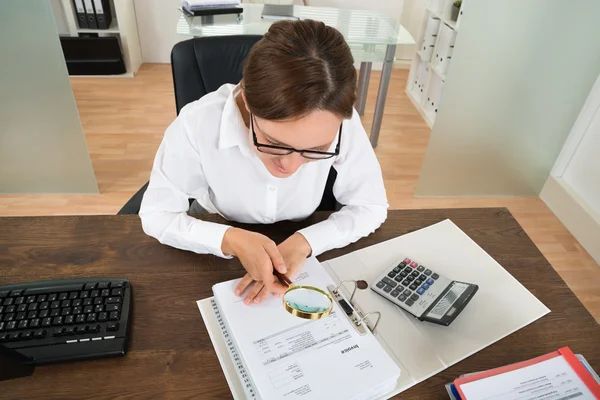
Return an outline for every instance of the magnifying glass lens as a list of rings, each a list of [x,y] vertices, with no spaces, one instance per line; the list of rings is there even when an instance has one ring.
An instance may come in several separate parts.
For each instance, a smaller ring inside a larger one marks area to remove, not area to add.
[[[315,314],[320,314],[326,312],[332,308],[332,299],[320,291],[308,288],[298,287],[285,293],[283,297],[284,303],[290,308],[304,313]]]

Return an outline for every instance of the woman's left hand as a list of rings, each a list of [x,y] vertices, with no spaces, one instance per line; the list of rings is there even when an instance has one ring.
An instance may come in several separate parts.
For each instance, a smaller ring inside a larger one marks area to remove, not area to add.
[[[312,251],[311,247],[302,234],[297,232],[277,246],[280,253],[284,260],[284,264],[288,270],[286,274],[289,278],[293,278],[302,266]],[[247,273],[236,287],[234,293],[239,296],[243,294],[246,289],[251,285],[252,286],[246,295],[244,301],[245,304],[260,303],[271,294],[265,290],[263,282],[254,281]],[[277,280],[274,274],[272,279]]]

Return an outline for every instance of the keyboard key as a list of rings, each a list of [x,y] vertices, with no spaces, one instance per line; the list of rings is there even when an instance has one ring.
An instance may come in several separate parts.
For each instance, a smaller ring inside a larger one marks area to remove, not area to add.
[[[43,302],[39,304],[39,309],[41,310],[45,310],[49,308],[50,304],[51,303],[45,302]]]
[[[415,279],[415,284],[420,285],[424,282],[423,281],[419,279],[417,279],[416,281]]]
[[[53,335],[54,337],[58,337],[62,336],[65,328],[57,328],[53,331]]]
[[[68,293],[64,292],[62,294],[61,292],[58,298],[58,300],[63,301],[68,299]]]
[[[47,297],[49,297],[45,294],[41,294],[37,296],[37,302],[42,303],[40,302],[45,302],[47,301]]]
[[[439,277],[440,276],[436,273],[434,273],[431,275],[432,279],[437,280]]]
[[[392,287],[387,285],[386,285],[383,290],[385,291],[383,292],[389,293],[392,289]]]
[[[14,300],[14,298],[10,297],[6,297],[8,298],[5,298],[2,304],[5,306],[8,306],[13,304]]]
[[[418,286],[414,284],[411,284],[409,287],[410,289],[414,291],[415,290],[416,290]]]
[[[87,315],[86,322],[96,322],[97,320],[97,315],[95,313],[91,313]]]
[[[424,281],[428,279],[426,275],[422,274],[421,274],[419,278],[420,280]]]
[[[30,331],[22,333],[21,338],[21,340],[29,340],[33,339],[33,331]]]
[[[90,297],[92,298],[100,296],[100,291],[98,290],[94,290],[90,292]]]
[[[96,297],[95,299],[94,297],[94,301],[93,304],[95,305],[99,305],[103,303],[103,298],[101,297]]]
[[[390,294],[392,295],[390,296],[396,297],[401,293],[397,290],[393,290]]]
[[[429,285],[433,285],[434,282],[436,282],[432,279],[430,278],[425,282]]]
[[[121,306],[117,304],[111,304],[106,306],[105,311],[109,312],[114,311],[119,311],[121,310]]]
[[[73,300],[78,298],[78,292],[71,292],[69,296],[69,300]]]
[[[93,299],[89,298],[86,298],[83,302],[82,306],[89,306],[93,304]]]
[[[8,338],[9,334],[5,334],[7,333],[3,334],[0,334],[0,343],[8,341]]]
[[[83,300],[81,299],[76,299],[72,301],[72,306],[75,307],[80,307],[82,304]]]
[[[429,285],[425,283],[425,285],[424,283],[422,287],[424,290],[428,290],[430,286]]]
[[[381,280],[384,282],[388,285],[392,287],[392,288],[396,286],[397,284],[396,282],[392,280],[387,277],[385,277]],[[115,303],[119,303],[121,302],[121,298],[117,297],[108,297],[106,303],[107,301],[107,304]],[[112,301],[108,301],[112,299],[113,301]],[[113,300],[119,300],[117,301],[116,301]]]
[[[79,314],[81,315],[77,315],[75,322],[76,324],[80,324],[85,323],[85,315],[83,314]]]
[[[393,272],[398,273],[401,271],[401,268],[398,266],[394,268],[393,271]]]
[[[399,300],[402,302],[403,302],[408,298],[403,294],[399,296],[398,299]]]
[[[407,265],[411,263],[411,259],[407,258],[406,258],[402,261]]]
[[[55,309],[60,308],[60,301],[53,301],[50,306],[51,309]]]
[[[108,313],[106,312],[100,312],[98,315],[98,321],[100,322],[104,322],[108,321]]]
[[[401,278],[402,277],[405,277],[409,274],[407,272],[403,271],[400,273]]]
[[[115,323],[117,322],[113,323],[108,323],[106,327],[106,330],[109,331],[117,331],[119,328],[119,323]]]
[[[96,305],[94,308],[94,312],[99,313],[99,312],[103,312],[104,310],[104,306],[102,305]]]
[[[67,308],[62,309],[61,315],[64,316],[68,316],[72,315],[72,309],[69,307]]]
[[[29,328],[39,328],[41,324],[41,320],[38,318],[34,318],[36,319],[32,319],[29,326],[31,327]]]
[[[57,300],[58,296],[56,293],[51,293],[53,294],[49,294],[47,300],[48,302],[52,302]]]
[[[431,275],[432,271],[428,269],[426,269],[424,273],[424,274],[428,276]]]
[[[50,318],[44,318],[42,321],[42,327],[48,327],[52,325],[52,319]]]
[[[93,310],[93,306],[87,306],[85,307],[83,312],[86,314],[88,314],[92,312]]]
[[[403,294],[403,295],[407,296],[407,297],[411,295],[412,293],[410,290],[406,289]]]
[[[90,297],[89,295],[89,291],[82,291],[80,294],[80,299],[86,299]]]
[[[414,301],[418,301],[419,297],[420,296],[416,293],[413,293],[410,298],[410,299]]]
[[[98,283],[89,283],[85,285],[84,290],[92,290],[96,288],[97,284]]]
[[[63,300],[61,304],[61,308],[63,308],[70,307],[71,305],[71,301],[69,300]]]
[[[403,286],[407,286],[411,284],[410,280],[407,279],[403,281],[402,284]]]
[[[42,339],[46,337],[47,331],[45,330],[39,330],[34,333],[34,338],[37,339]]]
[[[110,287],[113,288],[123,288],[125,287],[125,283],[123,282],[113,282]]]
[[[425,292],[426,291],[422,288],[419,288],[417,291],[417,292],[419,295],[423,295]]]
[[[415,278],[416,277],[410,276],[409,276],[405,279],[408,280],[410,282],[412,282]]]
[[[409,298],[409,300],[408,298],[405,302],[405,303],[407,306],[411,306],[415,303],[414,302],[413,300]]]
[[[404,269],[404,273],[405,272],[408,274],[412,272],[412,268],[411,267],[407,267]]]
[[[16,314],[16,318],[15,319],[19,321],[25,319],[26,319],[26,313],[24,312],[20,312]]]
[[[44,318],[48,316],[49,314],[49,310],[41,310],[39,313],[38,317],[40,318]]]
[[[39,288],[30,288],[25,291],[26,296],[27,295],[50,294],[56,296],[57,292],[64,292],[77,291],[81,290],[81,284],[74,284],[72,285],[66,285],[50,286]],[[56,297],[51,300],[47,301],[52,301],[56,300]]]
[[[109,289],[105,289],[101,291],[101,295],[102,297],[106,297],[110,296],[110,291]]]
[[[423,272],[425,269],[426,268],[421,265],[420,264],[417,268],[417,269],[419,272]]]
[[[97,289],[101,290],[106,289],[110,288],[109,287],[109,283],[107,282],[100,282],[97,287]]]
[[[8,341],[18,341],[20,338],[21,333],[19,332],[15,332],[17,333],[12,333],[8,335]]]
[[[6,314],[4,318],[4,321],[7,322],[13,321],[15,318],[15,314],[13,313],[8,313],[10,314]]]
[[[74,318],[76,318],[72,315],[69,315],[64,318],[64,323],[68,325],[74,324]]]
[[[418,263],[413,261],[413,262],[410,263],[410,267],[415,268],[418,266]]]
[[[53,319],[53,325],[55,326],[59,326],[63,324],[63,318],[62,316],[58,316]]]
[[[54,317],[60,316],[60,309],[55,309],[51,310],[51,311],[49,316],[53,318]]]
[[[26,304],[30,304],[35,302],[36,300],[36,296],[28,296],[26,299]]]
[[[23,312],[27,310],[27,306],[26,304],[22,304],[17,307],[17,312]]]
[[[403,279],[403,277],[399,275],[398,275],[393,279],[397,282],[401,282]]]
[[[79,326],[75,327],[75,333],[78,334],[82,334],[87,332],[88,330],[88,326]]]
[[[8,313],[14,313],[16,310],[16,306],[12,305],[10,306],[6,306],[5,309],[5,311],[3,312]]]
[[[2,332],[6,329],[6,325],[7,323],[2,321],[1,323],[0,321],[0,332]]]
[[[17,328],[18,329],[26,329],[28,326],[28,321],[26,320],[21,320],[18,325]]]
[[[27,319],[33,319],[37,317],[37,311],[30,311],[27,315]]]
[[[32,303],[27,307],[28,311],[35,311],[37,310],[39,305],[37,304],[39,303]]]
[[[9,294],[9,292],[7,291],[0,291],[0,298],[4,298],[8,296]]]
[[[17,297],[14,302],[15,305],[20,305],[24,303],[25,301],[25,299],[22,295],[21,297]]]
[[[1,305],[1,302],[0,305],[0,314],[2,314],[4,312],[5,306]]]
[[[393,278],[396,276],[396,273],[392,271],[391,270],[388,274],[388,277]]]
[[[415,271],[414,270],[411,274],[411,276],[415,277],[419,276],[419,272]]]
[[[66,336],[71,336],[75,334],[75,327],[65,327],[64,330],[63,335]]]
[[[6,330],[9,331],[17,329],[17,321],[9,321],[6,326]]]
[[[82,307],[74,307],[73,310],[73,315],[78,315],[82,313],[83,311]]]
[[[89,326],[88,329],[89,332],[96,333],[100,332],[101,328],[101,326],[99,325],[91,325],[93,326]]]

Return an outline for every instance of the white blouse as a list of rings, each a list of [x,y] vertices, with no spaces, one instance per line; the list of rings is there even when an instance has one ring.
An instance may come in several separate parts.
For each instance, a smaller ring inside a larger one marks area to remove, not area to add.
[[[254,152],[249,134],[235,100],[240,87],[227,84],[217,90],[185,106],[175,120],[167,129],[155,159],[148,188],[144,195],[139,215],[145,232],[164,244],[198,253],[209,253],[222,257],[229,257],[222,253],[221,244],[228,225],[206,222],[188,215],[189,205],[188,198],[195,198],[204,209],[216,213],[231,221],[266,224],[284,220],[301,220],[311,215],[320,204],[330,167],[335,166],[337,176],[333,189],[336,199],[345,206],[326,220],[298,231],[309,241],[314,257],[332,248],[339,248],[370,234],[386,220],[388,205],[380,167],[356,110],[351,119],[343,121],[340,155],[332,158],[303,164],[291,177],[279,178],[272,176]],[[337,138],[329,151],[334,151]]]

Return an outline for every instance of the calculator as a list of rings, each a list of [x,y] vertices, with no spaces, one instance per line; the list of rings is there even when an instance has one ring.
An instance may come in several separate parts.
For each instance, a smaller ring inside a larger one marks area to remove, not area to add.
[[[370,285],[372,290],[398,306],[420,320],[447,326],[458,316],[478,290],[478,285],[450,280],[424,265],[413,259],[406,258],[401,262],[393,265],[383,271],[382,275],[375,281],[375,285]]]

